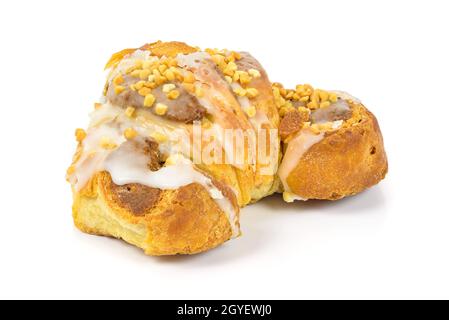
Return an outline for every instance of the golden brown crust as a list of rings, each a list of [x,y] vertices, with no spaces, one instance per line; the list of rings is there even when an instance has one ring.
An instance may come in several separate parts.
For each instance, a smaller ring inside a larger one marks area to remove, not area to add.
[[[152,54],[159,57],[163,56],[174,57],[178,54],[187,54],[196,52],[198,49],[190,46],[185,43],[176,41],[166,42],[158,41],[153,43],[144,45],[139,49],[146,50],[150,50]]]
[[[130,191],[137,197],[151,193],[151,201],[147,200],[146,206],[139,207],[131,197],[120,197],[119,192],[107,172],[102,172],[95,175],[89,192],[74,192],[73,216],[76,226],[82,231],[92,234],[110,236],[122,239],[141,248],[149,255],[193,254],[207,250],[217,246],[230,239],[232,232],[227,216],[218,206],[203,187],[197,184],[191,184],[175,190],[166,190],[160,191],[150,190],[140,185]],[[227,196],[232,195],[226,191]],[[232,203],[236,203],[234,198]]]
[[[287,113],[286,114],[281,121],[279,127],[279,133],[282,140],[284,140],[289,136],[299,131],[303,126],[304,122],[309,120],[308,114],[301,112],[296,109]]]
[[[358,193],[380,182],[385,176],[388,170],[388,165],[381,132],[375,116],[362,105],[353,106],[360,116],[359,121],[347,127],[342,128],[325,136],[323,140],[313,146],[307,151],[287,178],[287,182],[292,192],[306,199],[322,199],[335,200]]]
[[[84,232],[120,238],[143,249],[149,255],[193,254],[214,248],[232,237],[232,229],[227,216],[203,186],[194,183],[174,190],[162,190],[137,184],[116,185],[107,171],[96,174],[80,192],[74,191],[73,215],[76,226]],[[323,139],[308,149],[286,179],[290,191],[306,199],[327,199],[334,200],[357,193],[379,182],[386,174],[388,166],[381,134],[376,118],[363,106],[350,102],[352,110],[347,114],[348,120],[340,114],[330,114],[329,121],[346,120],[339,130],[327,133]],[[235,66],[249,74],[251,69],[253,76],[247,83],[236,71],[237,77],[245,90],[245,95],[251,99],[251,112],[243,109],[243,104],[239,102],[239,91],[223,90],[223,98],[212,101],[222,117],[220,125],[225,128],[250,129],[258,125],[264,129],[279,128],[281,138],[285,142],[305,125],[305,121],[320,122],[309,118],[310,111],[325,108],[336,101],[337,96],[320,90],[313,91],[309,85],[297,86],[296,90],[286,90],[281,86],[277,86],[278,96],[274,94],[268,77],[260,64],[247,53],[231,53],[235,58]],[[258,163],[254,172],[249,166],[239,169],[230,165],[198,165],[236,209],[270,194],[278,189],[279,179],[274,175],[262,175]],[[172,106],[164,116],[170,119],[189,123],[203,118],[206,112],[196,99],[186,102],[178,95],[177,106]],[[124,107],[151,107],[144,92],[129,94],[122,85],[120,89],[107,86],[105,91],[109,100]],[[150,50],[152,55],[169,57],[196,52],[198,49],[181,42],[164,42],[158,41],[138,48],[142,50]],[[235,79],[217,64],[217,69],[224,74],[213,73],[202,90],[215,86],[217,90],[229,87],[228,83],[235,84]],[[162,166],[156,145],[149,143],[145,151],[149,156],[148,169],[157,170]],[[138,49],[126,49],[113,55],[106,67],[116,67],[122,58]],[[161,88],[151,86],[153,99],[169,105],[170,101],[164,101],[158,94]],[[254,120],[257,113],[266,117],[266,121]],[[131,81],[125,76],[119,80],[128,86]],[[211,114],[206,120],[217,121]],[[306,114],[298,111],[309,107]],[[267,148],[271,148],[270,140],[266,140]],[[279,120],[279,113],[283,114],[283,120]],[[185,89],[179,89],[181,97]],[[174,107],[184,107],[180,111]],[[278,155],[280,160],[282,154],[281,150]],[[212,58],[211,65],[216,62]]]

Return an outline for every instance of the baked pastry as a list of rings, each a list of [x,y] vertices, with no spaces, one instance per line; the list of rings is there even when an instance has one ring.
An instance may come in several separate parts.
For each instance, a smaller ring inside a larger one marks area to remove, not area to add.
[[[315,199],[336,200],[347,196],[356,194],[376,184],[384,178],[388,169],[387,157],[384,148],[382,135],[376,118],[358,99],[342,91],[328,91],[316,89],[309,85],[298,85],[295,90],[285,89],[280,83],[274,83],[273,89],[278,107],[282,118],[279,129],[280,134],[283,145],[283,158],[279,168],[278,173],[281,183],[281,190],[285,201]]]
[[[101,102],[95,104],[88,130],[76,129],[78,147],[67,175],[74,194],[73,214],[75,225],[84,232],[120,238],[141,248],[149,255],[191,254],[210,249],[240,234],[239,221],[239,208],[270,194],[278,189],[276,172],[280,154],[280,144],[276,130],[279,125],[279,117],[270,82],[260,64],[249,53],[210,49],[203,51],[179,42],[156,42],[137,49],[127,49],[113,55],[107,65],[108,75]],[[264,162],[254,160],[254,155],[262,144],[269,155]],[[231,146],[225,142],[226,129],[238,135],[230,139],[241,141]],[[275,135],[258,134],[269,130],[276,131]]]
[[[67,179],[72,185],[74,223],[81,231],[92,234],[116,237],[143,249],[149,255],[193,254],[213,248],[240,234],[239,209],[275,192],[282,192],[286,201],[314,199],[337,199],[360,192],[380,181],[387,173],[387,162],[380,131],[375,117],[356,99],[342,92],[316,90],[309,85],[298,85],[295,90],[289,90],[277,83],[272,84],[259,62],[248,53],[213,49],[202,50],[180,42],[159,42],[132,49],[125,49],[113,55],[106,66],[108,74],[101,101],[95,104],[87,130],[77,129],[75,133],[78,144],[72,163],[67,172]]]

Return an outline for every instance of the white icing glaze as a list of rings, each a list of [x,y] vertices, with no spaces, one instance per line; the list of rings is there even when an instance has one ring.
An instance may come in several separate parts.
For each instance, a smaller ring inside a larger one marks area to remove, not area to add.
[[[285,191],[287,192],[291,192],[287,182],[288,177],[292,171],[298,164],[303,155],[315,144],[321,141],[324,137],[324,133],[319,134],[315,134],[308,129],[302,129],[288,144],[287,149],[284,156],[282,161],[279,167],[278,174]]]
[[[181,144],[189,133],[183,125],[174,126],[171,122],[157,117],[146,111],[140,111],[137,117],[131,119],[126,116],[123,109],[107,103],[91,114],[91,121],[86,137],[82,143],[82,153],[75,165],[75,172],[68,178],[78,192],[88,182],[95,173],[105,170],[110,173],[113,181],[119,185],[131,183],[139,183],[151,187],[163,189],[175,189],[193,183],[197,183],[203,186],[209,193],[228,218],[234,237],[239,235],[238,217],[237,212],[232,203],[220,190],[215,187],[210,179],[195,168],[192,162],[188,158],[191,152],[187,151],[185,156],[181,154],[185,149]],[[138,132],[138,140],[156,133],[162,133],[168,138],[166,142],[159,143],[159,152],[165,156],[180,153],[175,164],[164,167],[157,171],[150,171],[147,167],[148,158],[123,137],[124,129],[132,127]],[[105,149],[100,146],[103,138],[116,145],[116,148]]]
[[[237,223],[237,216],[236,211],[229,199],[226,198],[220,190],[215,187],[210,179],[194,168],[193,163],[188,159],[182,156],[173,157],[176,161],[175,163],[164,167],[156,171],[149,170],[147,166],[148,158],[130,141],[124,143],[116,150],[108,155],[104,163],[104,169],[110,173],[114,183],[118,185],[123,185],[131,183],[137,183],[151,187],[166,190],[173,190],[196,182],[205,188],[227,216],[231,226],[234,238],[239,234],[239,229]]]

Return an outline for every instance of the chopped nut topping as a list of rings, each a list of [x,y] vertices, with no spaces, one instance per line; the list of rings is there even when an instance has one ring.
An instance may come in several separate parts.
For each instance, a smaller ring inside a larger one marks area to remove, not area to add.
[[[131,128],[127,128],[126,130],[125,128],[124,134],[125,138],[129,140],[135,138],[137,135],[137,131],[135,129]]]
[[[125,87],[118,85],[114,87],[114,91],[116,95],[118,95],[124,91],[125,89]]]
[[[329,100],[333,103],[337,102],[338,98],[336,94],[334,93],[330,93],[329,96]]]
[[[162,88],[162,90],[164,93],[168,93],[176,88],[175,84],[169,83],[171,84],[164,84]]]
[[[175,74],[174,72],[171,68],[167,70],[164,74],[164,75],[167,79],[169,81],[173,81],[175,78]]]
[[[84,140],[87,134],[86,133],[84,129],[78,128],[75,131],[75,133],[76,141],[80,142]]]
[[[145,70],[141,70],[139,76],[141,80],[147,80],[149,76],[151,73],[151,71],[147,69],[143,69]]]
[[[67,169],[66,174],[69,176],[73,174],[75,172],[76,168],[74,165],[72,165]]]
[[[240,74],[239,75],[239,80],[241,84],[246,84],[250,83],[251,79],[252,80],[250,76],[247,72],[243,71],[237,71],[236,73]]]
[[[180,95],[180,92],[177,90],[174,90],[170,91],[167,95],[168,98],[172,100],[173,100],[177,99]]]
[[[255,116],[257,111],[255,106],[251,106],[247,108],[246,112],[248,116],[252,118],[253,117]]]
[[[140,72],[142,71],[138,69],[133,71],[129,74],[133,77],[138,78],[140,77]]]
[[[138,90],[139,95],[144,96],[144,97],[150,94],[151,93],[151,89],[146,87],[144,87]]]
[[[325,108],[330,106],[331,102],[329,101],[325,101],[320,103],[320,108]]]
[[[113,80],[113,84],[117,86],[118,85],[122,84],[124,81],[123,77],[121,76],[123,75],[120,75],[116,76]]]
[[[246,94],[247,93],[246,90],[240,87],[239,87],[237,88],[236,88],[233,90],[235,94],[236,93],[239,96],[244,97]]]
[[[184,82],[189,83],[194,83],[196,79],[195,78],[194,74],[192,72],[188,71],[184,74]]]
[[[234,61],[233,63],[232,61],[228,63],[223,71],[224,74],[229,76],[233,76],[235,71],[237,71],[237,66]]]
[[[157,115],[161,115],[159,116],[165,115],[166,111],[167,113],[168,106],[164,104],[160,103],[157,103],[155,107],[155,111]]]
[[[152,75],[149,75],[147,79],[149,83],[150,82],[155,82],[155,75],[151,74]]]
[[[139,90],[143,88],[145,84],[145,81],[141,80],[142,81],[139,81],[134,84],[134,88],[137,90]]]
[[[156,100],[154,95],[152,94],[147,94],[144,99],[144,107],[150,107],[154,104],[155,100]]]
[[[258,78],[262,76],[261,75],[259,71],[260,70],[254,69],[249,69],[248,72],[249,75],[254,78]]]
[[[247,88],[246,90],[246,94],[249,98],[253,98],[257,96],[259,93],[257,89],[253,88]]]
[[[161,74],[162,74],[168,69],[167,65],[163,64],[159,66],[158,69]]]

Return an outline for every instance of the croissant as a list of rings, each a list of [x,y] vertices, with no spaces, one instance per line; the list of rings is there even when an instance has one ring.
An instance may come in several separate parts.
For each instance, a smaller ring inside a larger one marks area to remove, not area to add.
[[[355,99],[341,93],[315,90],[309,85],[297,86],[295,90],[288,90],[278,83],[272,84],[259,62],[248,53],[214,49],[201,50],[180,42],[158,42],[133,49],[126,49],[113,55],[106,66],[108,74],[101,100],[94,105],[88,129],[76,129],[77,150],[67,173],[74,199],[72,208],[74,223],[82,232],[119,238],[142,249],[149,255],[193,254],[208,250],[240,235],[239,209],[276,192],[282,192],[287,203],[297,199],[335,199],[354,194],[378,182],[385,176],[387,165],[381,134],[374,116]]]
[[[273,89],[282,119],[280,123],[279,131],[283,147],[283,158],[277,173],[281,181],[281,189],[284,200],[288,202],[312,199],[335,200],[358,193],[376,184],[384,178],[388,170],[388,164],[381,132],[376,118],[358,99],[343,91],[330,91],[315,89],[309,85],[297,85],[295,90],[284,89],[280,83],[274,83]]]

